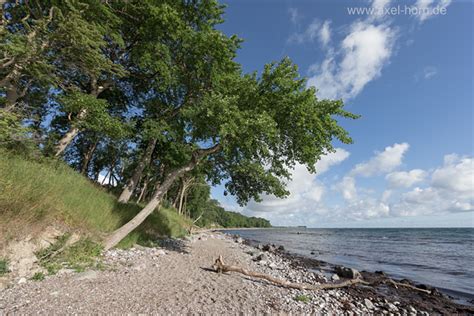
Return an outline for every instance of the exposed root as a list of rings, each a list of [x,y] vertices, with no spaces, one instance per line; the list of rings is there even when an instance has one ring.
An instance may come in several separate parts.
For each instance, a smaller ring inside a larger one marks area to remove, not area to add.
[[[264,279],[272,283],[277,284],[284,287],[297,289],[304,290],[318,290],[333,289],[345,287],[357,284],[369,285],[369,283],[357,278],[334,284],[330,283],[314,285],[310,284],[298,283],[294,283],[279,279],[266,274],[250,271],[240,267],[228,265],[224,264],[222,256],[218,256],[220,257],[215,260],[213,267],[217,273],[231,272],[235,272],[240,273],[244,275],[256,278]]]

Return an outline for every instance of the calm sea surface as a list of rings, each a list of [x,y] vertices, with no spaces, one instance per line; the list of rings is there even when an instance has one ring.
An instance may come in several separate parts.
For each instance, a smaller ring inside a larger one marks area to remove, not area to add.
[[[396,228],[378,229],[328,229],[296,228],[276,228],[272,229],[226,231],[226,233],[237,234],[247,239],[260,243],[272,243],[285,246],[288,251],[327,262],[355,268],[359,270],[374,271],[381,270],[396,278],[408,278],[418,282],[435,286],[455,296],[474,297],[474,228],[452,228],[400,229]]]

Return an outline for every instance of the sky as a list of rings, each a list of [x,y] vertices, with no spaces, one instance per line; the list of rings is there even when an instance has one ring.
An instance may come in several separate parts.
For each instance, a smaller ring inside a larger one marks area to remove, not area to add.
[[[381,0],[351,1],[329,0],[257,0],[228,0],[225,21],[219,28],[228,35],[235,34],[244,39],[237,60],[246,72],[261,71],[264,64],[289,56],[299,67],[300,74],[308,78],[308,86],[317,87],[317,98],[344,99],[345,109],[362,116],[357,120],[341,120],[340,124],[349,131],[355,143],[348,145],[334,142],[337,152],[323,156],[316,166],[317,174],[310,174],[304,166],[298,165],[292,170],[293,178],[287,183],[291,195],[284,200],[264,195],[261,204],[252,201],[245,206],[238,206],[233,196],[224,196],[224,186],[212,187],[212,194],[226,209],[269,219],[273,225],[283,226],[304,225],[310,227],[474,227],[473,94],[473,3],[469,0],[415,0],[409,1]]]

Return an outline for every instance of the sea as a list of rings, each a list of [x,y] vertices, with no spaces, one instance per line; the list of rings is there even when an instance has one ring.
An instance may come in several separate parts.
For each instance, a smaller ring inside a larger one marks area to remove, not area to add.
[[[441,291],[458,299],[470,301],[474,300],[474,228],[377,228],[363,229],[359,228],[331,229],[297,227],[299,228],[280,228],[237,230],[227,230],[226,233],[238,235],[254,243],[283,245],[287,251],[333,264],[342,265],[364,271],[383,271],[393,278],[401,279],[406,278],[424,284],[436,287]]]

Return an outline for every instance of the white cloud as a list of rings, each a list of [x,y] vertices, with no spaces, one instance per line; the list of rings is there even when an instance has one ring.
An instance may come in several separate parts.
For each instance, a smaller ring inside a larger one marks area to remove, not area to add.
[[[432,66],[428,66],[424,68],[423,73],[423,77],[426,79],[430,79],[436,75],[438,71],[436,67]]]
[[[403,187],[407,188],[412,186],[415,184],[420,182],[424,180],[427,174],[424,170],[418,169],[414,169],[409,171],[392,172],[386,176],[386,180],[387,180],[391,188],[399,188]]]
[[[380,19],[384,17],[385,17],[385,13],[384,9],[389,5],[391,1],[389,0],[374,0],[372,4],[372,8],[374,9],[374,14],[370,16],[373,19]]]
[[[330,21],[325,21],[322,26],[319,32],[319,36],[320,40],[323,45],[324,46],[328,45],[329,42],[331,38],[331,36]]]
[[[290,19],[291,23],[293,24],[297,24],[299,20],[300,14],[299,16],[299,12],[297,8],[289,8],[288,13],[289,11]]]
[[[294,33],[288,38],[288,42],[296,44],[311,43],[317,40],[321,43],[324,47],[327,46],[331,39],[331,30],[330,26],[331,22],[328,20],[322,22],[316,19],[315,19],[307,27],[304,32],[300,33]]]
[[[402,162],[403,157],[405,153],[409,148],[409,144],[405,143],[399,144],[397,143],[391,146],[386,147],[383,152],[378,153],[373,157],[369,161],[362,163],[356,165],[351,172],[351,175],[358,175],[366,177],[377,175],[390,172],[399,166]]]
[[[247,207],[247,212],[254,214],[270,213],[275,214],[288,214],[292,212],[312,211],[318,203],[322,201],[325,190],[325,186],[316,178],[330,169],[329,168],[342,162],[349,156],[349,152],[341,148],[337,148],[335,152],[322,156],[320,160],[315,164],[317,174],[310,173],[304,165],[298,164],[291,170],[291,180],[288,181],[287,188],[290,194],[286,199],[282,199],[269,195],[262,196],[262,202],[251,201]]]
[[[349,34],[344,39],[335,53],[331,49],[326,58],[318,67],[312,66],[318,70],[315,75],[308,80],[308,86],[315,86],[318,90],[318,96],[322,98],[349,99],[359,94],[366,84],[380,76],[382,69],[392,55],[392,51],[395,39],[395,32],[390,26],[383,24],[377,25],[363,21],[358,21],[351,25]]]
[[[357,197],[357,191],[354,178],[349,176],[345,176],[336,186],[336,189],[340,191],[342,193],[343,197],[346,201],[351,201],[356,199]]]
[[[433,16],[440,14],[444,10],[451,4],[452,0],[418,0],[415,4],[414,8],[418,14],[415,15],[421,23]]]
[[[474,199],[474,159],[465,157],[462,158],[454,154],[449,155],[445,155],[443,167],[436,169],[432,175],[432,186],[440,190],[444,190],[455,193],[461,197],[466,197]]]
[[[423,188],[418,187],[402,195],[401,200],[393,206],[394,215],[415,215],[434,214],[453,212],[457,212],[474,211],[474,159],[467,157],[460,157],[454,154],[445,156],[443,166],[435,169],[431,176],[431,182],[429,187]]]

